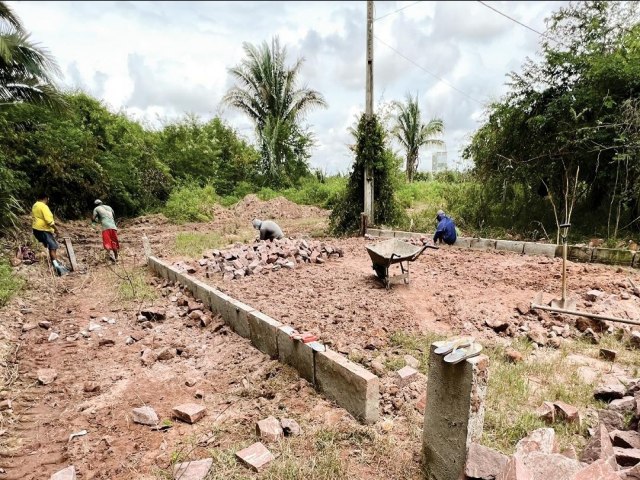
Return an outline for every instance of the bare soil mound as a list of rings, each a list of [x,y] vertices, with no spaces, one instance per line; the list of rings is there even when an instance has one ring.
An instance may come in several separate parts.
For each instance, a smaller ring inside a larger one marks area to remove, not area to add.
[[[329,211],[314,206],[298,205],[281,196],[272,199],[267,201],[260,200],[256,195],[251,194],[246,196],[232,208],[238,217],[248,220],[258,218],[262,220],[271,219],[295,219],[311,217],[325,217],[329,215]]]

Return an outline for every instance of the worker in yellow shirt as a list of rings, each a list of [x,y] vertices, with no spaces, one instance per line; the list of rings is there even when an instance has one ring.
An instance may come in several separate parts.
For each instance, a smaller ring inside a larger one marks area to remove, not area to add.
[[[53,216],[48,206],[48,196],[44,193],[39,195],[35,203],[32,208],[32,214],[33,218],[32,227],[35,238],[47,248],[53,265],[58,275],[63,275],[69,272],[65,266],[58,260],[57,255],[58,245],[53,235],[56,231],[56,228]]]

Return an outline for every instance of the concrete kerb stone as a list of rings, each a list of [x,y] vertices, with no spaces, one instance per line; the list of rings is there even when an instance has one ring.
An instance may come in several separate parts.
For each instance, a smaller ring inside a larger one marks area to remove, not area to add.
[[[524,242],[513,241],[503,240],[496,240],[495,248],[496,250],[514,252],[514,253],[523,254],[524,250]]]
[[[623,265],[630,266],[633,262],[634,252],[629,250],[600,248],[594,248],[593,251],[592,262],[594,262],[612,265]]]
[[[223,294],[226,298],[225,300],[220,302],[222,311],[220,313],[225,322],[238,334],[246,338],[250,338],[251,336],[248,320],[248,314],[256,310],[253,308],[228,296]]]
[[[525,255],[536,255],[545,256],[551,258],[555,258],[556,254],[557,245],[553,244],[542,244],[531,242],[524,242],[524,249],[523,251]]]
[[[278,357],[280,362],[291,366],[297,370],[301,377],[316,386],[314,360],[314,353],[311,347],[303,342],[294,340],[290,335],[296,330],[289,326],[282,326],[277,329],[277,345]]]
[[[578,262],[591,262],[593,257],[593,249],[588,247],[568,246],[567,249],[567,259]],[[556,251],[556,256],[562,258],[563,252],[563,247],[559,245]]]
[[[383,238],[394,238],[395,236],[395,232],[392,230],[380,230],[379,236]]]
[[[422,234],[414,232],[400,231],[394,231],[394,237],[397,238],[404,239],[419,238],[423,235]]]
[[[456,241],[453,245],[453,246],[461,248],[471,248],[471,242],[473,239],[469,237],[457,237]]]
[[[194,279],[193,282],[195,289],[193,293],[195,297],[199,300],[208,308],[212,309],[211,300],[211,294],[215,289],[196,279]]]
[[[476,249],[487,250],[494,250],[496,246],[496,240],[488,239],[476,238],[472,238],[470,244],[470,248]]]
[[[148,259],[148,264],[151,269],[158,275],[167,280],[168,280],[168,271],[169,267],[163,262],[156,257],[150,256]]]
[[[273,358],[278,358],[278,348],[277,333],[279,328],[283,326],[281,323],[257,310],[254,310],[248,313],[248,320],[251,342],[259,350]]]
[[[355,417],[365,423],[375,423],[379,417],[379,378],[372,373],[336,352],[327,349],[323,352],[315,352],[315,375],[317,387],[320,391],[346,409]]]
[[[381,229],[377,229],[367,228],[366,231],[367,234],[372,236],[376,237],[380,236]]]

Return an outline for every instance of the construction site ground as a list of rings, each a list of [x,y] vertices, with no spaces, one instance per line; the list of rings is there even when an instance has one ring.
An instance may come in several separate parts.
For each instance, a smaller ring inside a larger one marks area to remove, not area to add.
[[[542,401],[559,399],[572,403],[584,413],[586,421],[579,425],[556,425],[562,443],[580,448],[584,444],[590,416],[599,405],[592,398],[593,387],[605,376],[635,377],[640,356],[626,345],[622,331],[601,334],[599,346],[583,340],[574,326],[576,319],[529,311],[528,306],[537,292],[545,291],[545,301],[559,295],[561,263],[556,259],[450,248],[428,250],[411,265],[410,284],[386,288],[375,278],[365,246],[378,241],[359,238],[325,239],[343,249],[343,257],[223,282],[222,275],[207,275],[198,262],[205,251],[238,242],[252,242],[257,234],[250,222],[253,217],[277,219],[288,237],[324,239],[328,213],[278,200],[264,203],[251,196],[232,209],[218,209],[214,222],[173,226],[160,214],[128,220],[120,224],[121,263],[111,266],[102,248],[99,233],[87,221],[61,224],[61,236],[71,237],[82,270],[61,278],[52,276],[44,261],[15,268],[27,286],[0,311],[3,379],[0,409],[1,479],[44,479],[68,465],[75,465],[80,479],[172,479],[172,464],[189,459],[214,458],[209,479],[267,478],[272,479],[420,479],[420,447],[429,344],[433,339],[462,333],[475,335],[492,359],[483,444],[508,451],[539,422],[532,413]],[[265,356],[215,318],[206,328],[193,324],[176,306],[177,288],[163,285],[144,268],[142,236],[146,235],[156,256],[193,265],[200,279],[282,322],[318,335],[323,342],[381,376],[381,421],[364,427],[298,377],[295,371]],[[604,265],[569,263],[569,289],[578,299],[578,308],[634,319],[639,318],[640,302],[626,280],[637,277],[635,270]],[[233,453],[257,441],[255,423],[269,415],[297,420],[303,433],[266,446],[277,457],[263,473],[254,473],[238,463]],[[172,407],[192,402],[206,405],[207,415],[193,426],[171,418]],[[570,325],[572,330],[550,346],[539,346],[526,338],[528,332]],[[155,409],[164,428],[157,431],[132,422],[131,409],[147,405]],[[421,375],[411,385],[399,388],[393,373],[410,361],[405,355],[416,358]],[[137,320],[141,307],[164,307],[168,319],[148,325]],[[172,358],[143,364],[141,352],[164,347],[179,353]],[[55,369],[58,378],[45,386],[37,381],[38,369]],[[619,351],[614,364],[597,358],[602,345]],[[510,362],[504,355],[509,347],[523,355],[523,361]],[[589,300],[588,290],[601,290],[603,296]],[[90,323],[101,328],[89,332]]]

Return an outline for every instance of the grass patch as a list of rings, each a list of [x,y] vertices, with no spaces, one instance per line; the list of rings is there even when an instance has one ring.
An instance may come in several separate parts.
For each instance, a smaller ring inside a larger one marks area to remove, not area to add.
[[[484,353],[490,357],[489,377],[482,444],[507,453],[513,452],[517,442],[535,429],[549,426],[535,416],[535,410],[545,401],[563,401],[576,407],[583,412],[588,408],[603,408],[604,404],[593,398],[593,384],[585,382],[578,372],[580,365],[570,360],[569,355],[579,353],[585,356],[597,358],[600,347],[616,349],[622,364],[630,366],[640,365],[640,353],[625,349],[623,344],[612,336],[604,336],[600,345],[593,345],[580,341],[573,342],[560,351],[549,349],[534,350],[533,345],[525,339],[515,339],[510,347],[523,354],[524,361],[516,364],[508,362],[505,357],[505,347],[485,345]],[[387,366],[395,370],[404,364],[403,355],[409,353],[421,361],[420,370],[428,375],[428,362],[431,343],[442,338],[435,334],[415,335],[397,332],[391,335],[391,343],[399,353],[387,360]],[[586,442],[588,424],[584,421],[582,426],[557,422],[553,425],[561,448],[572,445],[578,449],[583,448]]]
[[[196,258],[201,256],[206,250],[211,249],[219,248],[225,245],[223,237],[217,233],[182,232],[180,232],[176,235],[175,244],[175,252],[178,254]]]
[[[157,290],[147,283],[146,276],[146,269],[139,268],[129,271],[124,269],[114,271],[119,280],[117,291],[118,299],[122,301],[147,301],[154,300],[157,296]]]
[[[5,259],[0,258],[0,307],[6,305],[11,298],[21,289],[24,283],[23,279],[14,274],[12,267]]]

